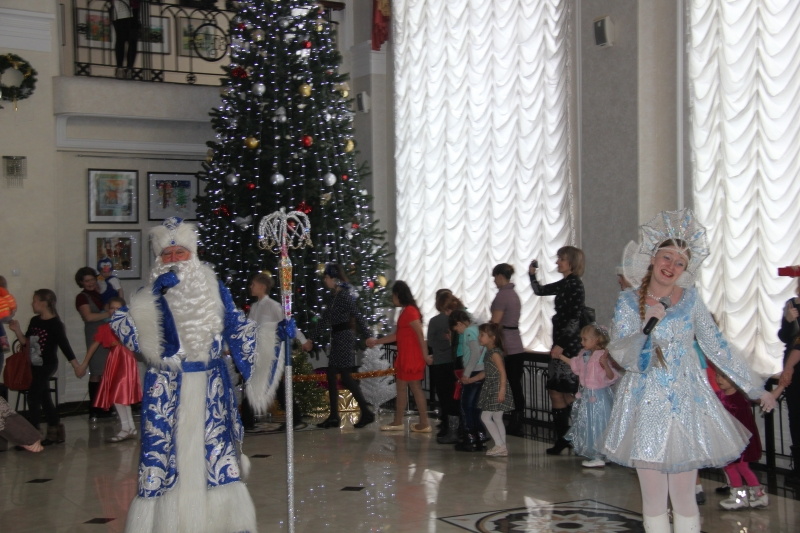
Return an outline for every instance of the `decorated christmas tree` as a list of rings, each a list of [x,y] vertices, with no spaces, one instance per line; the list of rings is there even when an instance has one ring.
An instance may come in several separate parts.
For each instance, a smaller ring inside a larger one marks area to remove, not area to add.
[[[322,282],[322,270],[328,261],[341,264],[359,294],[359,301],[369,322],[385,325],[387,251],[383,232],[377,228],[370,206],[371,198],[361,181],[365,176],[364,165],[357,164],[350,95],[346,76],[338,71],[341,57],[335,46],[335,30],[321,5],[295,0],[244,0],[229,2],[229,7],[237,11],[231,26],[230,62],[222,79],[221,104],[210,112],[217,138],[211,142],[201,178],[205,183],[205,193],[198,202],[204,260],[214,265],[240,305],[246,305],[248,280],[260,270],[277,274],[278,255],[259,246],[258,225],[263,217],[281,209],[305,212],[310,219],[313,247],[289,251],[293,267],[293,308],[298,326],[305,329],[319,317],[326,290]]]

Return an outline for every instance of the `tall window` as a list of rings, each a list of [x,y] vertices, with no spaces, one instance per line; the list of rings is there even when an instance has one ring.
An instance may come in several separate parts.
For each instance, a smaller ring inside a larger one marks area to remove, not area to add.
[[[558,280],[552,260],[560,246],[572,243],[574,237],[569,152],[571,147],[568,108],[568,3],[564,0],[397,0],[393,2],[396,104],[397,228],[397,275],[408,282],[428,318],[433,315],[434,291],[445,286],[455,292],[479,318],[487,318],[496,291],[490,275],[494,264],[511,263],[517,272],[512,279],[522,300],[521,334],[528,348],[549,348],[553,299],[533,297],[527,277],[527,266],[532,258],[539,258],[544,279]]]
[[[693,151],[695,208],[708,228],[712,254],[702,271],[701,287],[710,308],[717,312],[728,338],[754,361],[757,372],[779,371],[782,346],[776,338],[784,301],[792,295],[796,282],[775,276],[777,267],[797,263],[800,258],[800,77],[797,73],[800,60],[800,3],[795,0],[690,0],[689,79],[692,99],[691,138]]]

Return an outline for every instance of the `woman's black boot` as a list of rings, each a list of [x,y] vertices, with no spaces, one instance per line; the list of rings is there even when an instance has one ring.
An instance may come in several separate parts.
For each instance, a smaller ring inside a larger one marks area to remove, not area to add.
[[[375,421],[375,417],[374,413],[370,410],[364,407],[361,411],[359,419],[354,425],[355,428],[362,428]]]
[[[438,426],[439,428],[436,436],[439,438],[445,437],[449,431],[449,417],[443,415],[441,420]]]
[[[325,429],[330,428],[336,428],[340,427],[341,422],[340,418],[336,415],[331,414],[326,420],[320,423],[316,424],[317,427]]]
[[[571,406],[565,408],[552,410],[554,428],[558,438],[554,446],[545,450],[548,455],[558,455],[565,449],[571,447],[571,443],[564,438],[569,429],[569,419],[571,412]]]
[[[459,421],[459,417],[455,416],[448,416],[448,433],[443,436],[437,438],[437,443],[442,444],[455,444],[459,441],[458,437]]]

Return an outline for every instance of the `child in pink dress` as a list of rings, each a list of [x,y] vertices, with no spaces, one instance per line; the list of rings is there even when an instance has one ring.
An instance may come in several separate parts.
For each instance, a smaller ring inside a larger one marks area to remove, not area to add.
[[[573,410],[573,425],[565,436],[566,440],[571,441],[575,452],[588,458],[582,462],[582,466],[588,468],[605,467],[605,459],[600,450],[604,433],[607,426],[613,404],[613,394],[610,386],[619,379],[619,374],[611,363],[606,347],[610,341],[607,331],[599,325],[591,324],[582,328],[580,334],[583,350],[577,357],[569,358],[562,354],[558,357],[570,366],[572,372],[579,377],[580,387]]]
[[[139,380],[137,363],[133,353],[120,342],[111,329],[107,322],[98,328],[93,344],[88,348],[86,357],[76,373],[82,377],[85,373],[91,358],[100,345],[110,350],[99,389],[94,403],[94,407],[107,410],[112,404],[117,411],[122,425],[120,432],[107,440],[111,442],[120,442],[137,436],[130,405],[142,401],[142,392]],[[126,304],[122,298],[114,297],[109,300],[109,308],[113,312]]]
[[[722,374],[718,372],[715,377],[720,389],[717,394],[722,404],[751,434],[750,441],[738,460],[723,467],[729,481],[731,496],[719,503],[723,509],[730,510],[749,508],[763,508],[768,506],[768,496],[755,474],[749,467],[749,463],[758,461],[762,454],[762,447],[750,400],[740,391]]]

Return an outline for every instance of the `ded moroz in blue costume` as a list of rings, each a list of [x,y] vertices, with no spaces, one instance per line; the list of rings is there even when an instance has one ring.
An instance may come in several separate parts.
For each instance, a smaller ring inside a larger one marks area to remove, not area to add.
[[[244,378],[248,397],[257,412],[265,410],[274,396],[283,371],[282,343],[278,342],[277,323],[255,324],[234,306],[230,293],[217,279],[212,269],[196,259],[197,237],[195,226],[173,217],[151,231],[152,248],[158,253],[149,286],[134,295],[128,308],[122,308],[113,315],[111,326],[128,348],[143,355],[148,365],[145,377],[141,430],[142,444],[138,477],[138,494],[131,504],[125,532],[185,532],[224,533],[257,531],[253,502],[243,481],[249,468],[249,460],[241,452],[243,432],[224,352],[229,350],[232,361]]]

